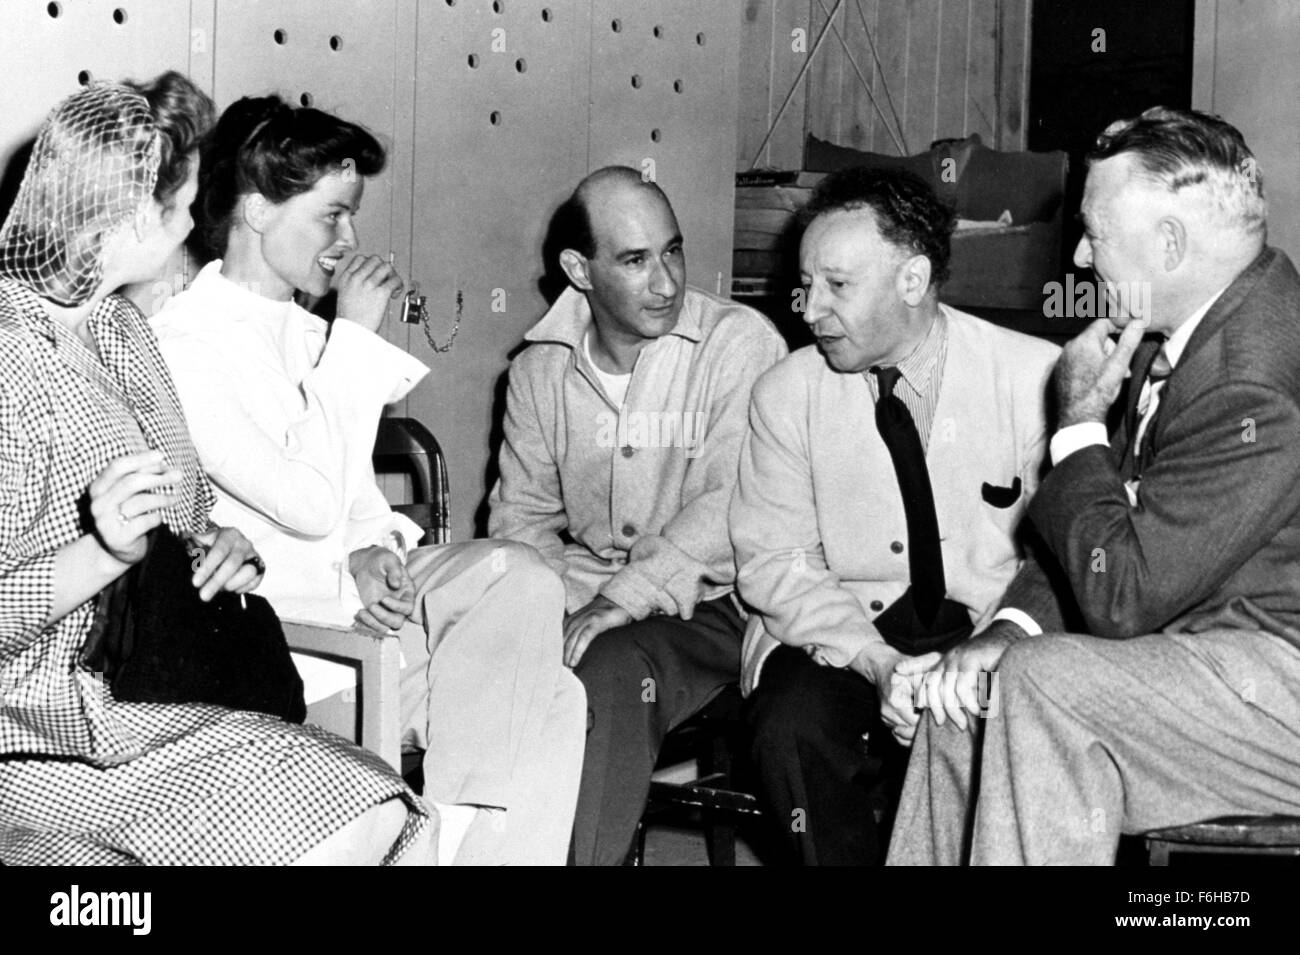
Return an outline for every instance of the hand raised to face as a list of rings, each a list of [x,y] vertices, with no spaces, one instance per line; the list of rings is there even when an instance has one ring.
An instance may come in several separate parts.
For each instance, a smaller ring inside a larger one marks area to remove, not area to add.
[[[1056,367],[1055,378],[1061,427],[1087,422],[1104,422],[1110,408],[1118,397],[1134,353],[1147,329],[1145,321],[1132,320],[1122,330],[1117,341],[1109,339],[1114,328],[1108,319],[1097,319],[1078,336],[1066,345]]]

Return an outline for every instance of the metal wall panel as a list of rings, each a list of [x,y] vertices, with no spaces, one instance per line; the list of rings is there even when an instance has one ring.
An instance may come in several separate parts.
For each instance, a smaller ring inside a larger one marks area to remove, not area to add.
[[[592,14],[590,168],[619,163],[637,167],[652,161],[656,180],[673,202],[685,240],[688,281],[711,292],[730,289],[738,112],[737,97],[740,7],[729,0],[704,4],[690,0],[594,0]]]
[[[461,329],[450,353],[435,354],[418,328],[412,330],[411,351],[433,369],[410,399],[411,413],[426,423],[442,443],[449,462],[454,539],[472,537],[473,520],[491,480],[489,433],[508,354],[547,307],[537,283],[543,271],[541,249],[550,215],[587,170],[589,4],[572,0],[550,3],[520,0],[433,0],[418,7],[418,66],[416,71],[414,216],[411,243],[414,275],[428,295],[433,334],[441,345],[452,329],[458,292],[464,304]]]
[[[41,0],[6,0],[0,35],[0,164],[32,132],[53,103],[76,87],[79,70],[103,78],[148,77],[168,67],[186,71],[224,107],[238,97],[274,91],[367,125],[389,149],[389,166],[367,189],[359,224],[363,252],[393,253],[400,269],[428,295],[434,338],[443,343],[451,332],[458,293],[464,306],[460,333],[450,353],[435,353],[420,328],[388,322],[385,335],[432,366],[432,373],[396,411],[422,419],[443,443],[451,472],[454,538],[468,538],[492,476],[490,435],[510,354],[547,307],[540,288],[543,241],[552,212],[582,176],[603,164],[653,161],[655,176],[674,202],[686,240],[691,283],[712,290],[729,286],[737,134],[738,0],[654,0],[188,0],[62,0],[54,18]]]
[[[86,80],[146,79],[170,67],[184,72],[190,67],[191,15],[189,3],[169,0],[5,0],[0,25],[0,170],[6,169],[14,151],[30,140],[49,110]]]
[[[396,47],[398,5],[392,0],[220,0],[216,7],[213,88],[219,110],[242,96],[278,93],[293,105],[310,105],[366,126],[389,151],[389,162],[383,173],[367,182],[357,223],[361,253],[387,255],[391,251],[400,269],[407,269],[406,235],[393,235],[394,208],[409,204],[409,134],[397,128],[399,87],[403,96],[410,83],[409,70],[398,77]],[[392,319],[382,329],[388,340],[407,348],[409,329]]]

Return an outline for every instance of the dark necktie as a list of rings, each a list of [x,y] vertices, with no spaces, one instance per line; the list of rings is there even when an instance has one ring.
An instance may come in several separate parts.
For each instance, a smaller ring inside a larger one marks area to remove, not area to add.
[[[871,368],[877,379],[880,393],[875,412],[878,430],[891,456],[903,501],[908,534],[909,572],[914,605],[918,619],[927,627],[931,625],[946,593],[946,589],[939,533],[932,489],[925,460],[925,452],[913,419],[901,399],[893,393],[901,372],[895,367]]]
[[[1165,337],[1152,335],[1146,337],[1139,343],[1130,366],[1130,375],[1127,399],[1125,448],[1120,464],[1121,476],[1126,480],[1132,480],[1140,476],[1142,460],[1136,443],[1138,429],[1142,416],[1139,411],[1140,399],[1144,387],[1149,383],[1152,388],[1169,377],[1172,369],[1164,353]],[[1154,423],[1154,417],[1148,423],[1143,436],[1143,446],[1149,445]],[[1153,399],[1149,393],[1148,402]]]

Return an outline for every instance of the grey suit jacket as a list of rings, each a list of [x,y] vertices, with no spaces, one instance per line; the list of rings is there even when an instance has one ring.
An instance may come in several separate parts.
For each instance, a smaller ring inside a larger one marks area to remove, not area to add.
[[[1039,538],[1030,558],[1008,588],[1001,605],[1026,611],[1046,631],[1073,629],[1108,638],[1127,638],[1163,630],[1196,631],[1223,626],[1272,632],[1300,645],[1300,277],[1285,254],[1269,247],[1235,279],[1201,321],[1167,384],[1150,430],[1150,446],[1136,507],[1131,507],[1119,472],[1133,422],[1128,414],[1113,435],[1110,447],[1092,446],[1068,456],[1048,475],[1031,503],[1028,513]],[[1128,388],[1141,388],[1135,376]]]

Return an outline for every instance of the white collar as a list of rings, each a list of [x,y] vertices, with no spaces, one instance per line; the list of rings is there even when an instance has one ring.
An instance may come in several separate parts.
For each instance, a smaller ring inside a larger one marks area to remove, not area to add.
[[[294,301],[271,299],[228,278],[221,271],[223,260],[217,259],[204,266],[186,290],[198,292],[208,302],[222,301],[226,307],[220,309],[222,321],[250,321],[264,323],[269,319],[281,322],[296,318],[311,330],[324,333],[329,325],[326,321],[300,307]]]

